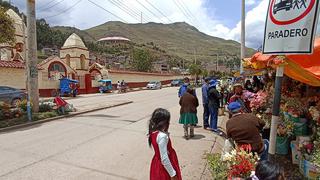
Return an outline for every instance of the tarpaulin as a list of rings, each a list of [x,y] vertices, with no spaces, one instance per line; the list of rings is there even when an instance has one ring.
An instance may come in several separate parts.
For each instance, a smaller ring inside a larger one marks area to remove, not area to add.
[[[312,86],[320,86],[320,38],[316,38],[315,40],[313,53],[309,55],[285,55],[285,59],[280,59],[276,56],[267,55],[263,55],[261,52],[257,53],[250,59],[250,63],[246,62],[245,64],[250,68],[257,69],[261,69],[269,67],[275,67],[281,64],[284,65],[284,74],[291,78]]]

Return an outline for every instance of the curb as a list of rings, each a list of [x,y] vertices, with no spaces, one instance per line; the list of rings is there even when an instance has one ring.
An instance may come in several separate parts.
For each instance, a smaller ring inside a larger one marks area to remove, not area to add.
[[[8,132],[11,131],[19,129],[24,128],[38,124],[42,124],[48,122],[60,119],[65,118],[73,117],[79,115],[92,112],[111,108],[116,107],[133,103],[133,101],[128,101],[126,102],[125,102],[113,105],[109,105],[107,106],[90,109],[82,111],[76,112],[70,114],[59,116],[54,117],[40,120],[32,122],[30,122],[22,124],[12,126],[3,128],[0,128],[0,133]]]

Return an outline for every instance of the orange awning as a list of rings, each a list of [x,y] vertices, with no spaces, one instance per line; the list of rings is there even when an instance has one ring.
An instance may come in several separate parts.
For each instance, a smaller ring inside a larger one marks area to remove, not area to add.
[[[276,56],[266,55],[261,54],[263,53],[257,53],[250,59],[250,63],[246,63],[250,68],[257,69],[261,69],[269,67],[275,67],[281,64],[285,65],[284,66],[284,74],[291,78],[312,86],[320,86],[320,38],[316,38],[314,46],[313,54],[307,55],[286,55],[284,60],[280,59]]]

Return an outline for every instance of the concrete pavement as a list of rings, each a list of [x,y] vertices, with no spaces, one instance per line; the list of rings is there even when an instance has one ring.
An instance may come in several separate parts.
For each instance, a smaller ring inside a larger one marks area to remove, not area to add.
[[[147,131],[148,121],[153,110],[158,107],[167,108],[171,113],[170,137],[177,152],[184,179],[190,180],[199,179],[211,179],[206,168],[206,161],[204,158],[204,154],[213,150],[213,144],[222,144],[217,136],[210,132],[198,127],[195,131],[195,138],[187,141],[183,137],[183,131],[182,126],[178,124],[179,112],[179,108],[177,94],[177,88],[168,88],[160,90],[141,91],[124,94],[94,96],[88,100],[74,99],[74,102],[86,104],[100,102],[129,100],[135,103],[85,114],[69,118],[67,118],[14,131],[0,134],[0,179],[42,179],[116,179],[138,179],[144,180],[149,178],[149,167],[154,151],[147,145]],[[200,107],[198,115],[200,122],[202,126],[202,107]],[[198,96],[201,95],[199,91]]]

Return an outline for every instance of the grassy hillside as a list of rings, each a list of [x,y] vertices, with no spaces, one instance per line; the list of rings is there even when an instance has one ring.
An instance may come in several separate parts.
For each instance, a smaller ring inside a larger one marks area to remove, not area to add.
[[[180,57],[190,61],[196,58],[200,61],[211,62],[216,60],[218,54],[220,58],[224,56],[236,56],[240,57],[240,45],[238,42],[230,40],[226,40],[219,38],[210,36],[199,31],[195,27],[183,22],[179,22],[171,24],[152,23],[140,24],[126,24],[121,22],[113,21],[112,22],[108,22],[86,30],[80,30],[75,28],[59,26],[54,28],[66,33],[70,33],[75,32],[87,42],[93,42],[103,37],[110,36],[121,36],[129,38],[133,43],[142,45],[142,44],[146,45],[151,43],[151,42],[162,50],[165,50],[168,54]],[[250,48],[247,48],[247,56],[253,55],[254,50]]]
[[[194,27],[182,22],[170,24],[153,23],[141,24],[127,24],[120,22],[107,22],[107,23],[85,30],[83,30],[96,39],[108,36],[123,36],[131,39],[134,43],[141,44],[147,44],[151,42],[168,53],[170,54],[177,55],[188,60],[192,60],[196,58],[201,61],[211,61],[216,59],[216,54],[220,54],[220,57],[225,55],[228,56],[235,55],[240,56],[240,44],[235,41],[227,40],[207,35],[199,31]],[[255,50],[247,48],[248,55],[252,55]]]

